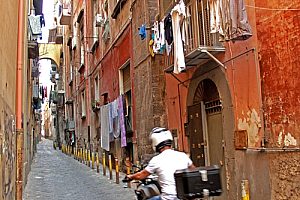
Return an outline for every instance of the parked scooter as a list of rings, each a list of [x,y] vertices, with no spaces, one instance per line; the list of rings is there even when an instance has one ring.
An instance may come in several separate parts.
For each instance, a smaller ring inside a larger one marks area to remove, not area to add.
[[[160,195],[161,191],[160,192],[160,187],[158,182],[158,178],[156,175],[152,174],[146,178],[142,180],[130,180],[126,175],[125,177],[122,181],[125,183],[132,181],[135,183],[137,183],[137,187],[135,190],[136,199],[139,200],[146,200]],[[139,171],[143,170],[146,167],[144,166],[139,167],[135,165],[131,166]]]

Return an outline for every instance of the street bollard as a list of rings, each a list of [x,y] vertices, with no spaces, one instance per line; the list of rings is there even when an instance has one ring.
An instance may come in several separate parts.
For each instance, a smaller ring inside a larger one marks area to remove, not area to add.
[[[129,158],[126,158],[126,171],[127,173],[125,174],[129,175],[130,173],[130,163]],[[128,189],[129,188],[131,188],[131,184],[129,181],[127,184]]]
[[[83,163],[84,165],[86,160],[85,153],[85,149],[83,147]]]
[[[90,167],[90,159],[91,161],[90,156],[90,150],[87,150],[87,155],[88,153],[87,158],[88,156],[88,161],[87,166]]]
[[[78,155],[77,146],[76,148],[75,146],[75,148],[74,152],[75,150],[74,155],[74,157],[77,161]]]
[[[78,148],[77,151],[77,160],[80,161],[80,148]]]
[[[81,162],[81,148],[79,148],[78,151],[78,161]]]
[[[103,152],[102,159],[103,171],[103,175],[106,176],[106,167],[105,156],[105,152]]]
[[[88,150],[86,148],[85,152],[85,156],[86,160],[85,164],[88,165]]]
[[[119,167],[118,158],[115,158],[115,164],[116,168],[115,166],[116,170],[115,168],[116,176],[116,183],[119,184]]]
[[[249,181],[247,180],[242,180],[241,183],[242,196],[242,200],[250,200],[250,197],[249,192],[250,194],[249,187]]]
[[[92,164],[91,168],[94,169],[95,158],[94,153],[93,151],[92,154]]]
[[[112,180],[112,165],[111,154],[109,154],[109,179]]]
[[[99,155],[97,151],[96,153],[96,163],[97,173],[99,173]]]

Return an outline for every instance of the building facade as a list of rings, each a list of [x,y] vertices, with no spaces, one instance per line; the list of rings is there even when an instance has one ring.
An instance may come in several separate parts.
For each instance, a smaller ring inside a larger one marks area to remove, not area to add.
[[[1,46],[0,56],[1,56],[0,110],[0,174],[0,199],[6,200],[11,199],[22,199],[22,191],[26,184],[28,175],[37,144],[40,138],[41,126],[40,100],[38,86],[39,88],[39,81],[38,46],[36,38],[32,37],[34,35],[30,30],[32,24],[28,22],[29,18],[34,17],[41,14],[40,5],[42,5],[42,1],[15,1],[11,2],[3,2],[1,6],[1,16],[5,19],[1,23],[5,28],[1,30],[1,36],[0,40]],[[41,33],[35,33],[37,36]]]
[[[297,186],[299,161],[299,114],[293,103],[299,99],[296,66],[300,63],[297,56],[299,49],[299,26],[298,19],[299,3],[291,0],[286,2],[244,0],[236,1],[224,1],[192,0],[182,1],[160,0],[146,0],[142,1],[130,0],[109,1],[105,0],[75,1],[61,1],[63,11],[59,21],[64,25],[63,62],[65,73],[65,110],[66,130],[65,143],[75,142],[77,147],[84,148],[103,155],[117,157],[121,165],[127,160],[135,163],[142,160],[144,155],[153,153],[148,139],[149,133],[154,126],[165,126],[171,130],[174,138],[174,148],[188,153],[197,166],[210,165],[219,165],[221,169],[223,192],[221,199],[240,199],[249,191],[250,199],[296,199],[299,194]],[[161,41],[160,25],[166,30],[165,38]],[[119,125],[115,123],[114,108],[117,107]]]

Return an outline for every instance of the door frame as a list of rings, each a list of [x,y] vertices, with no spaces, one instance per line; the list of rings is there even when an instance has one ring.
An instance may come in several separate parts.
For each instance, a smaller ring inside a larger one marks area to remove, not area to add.
[[[220,100],[222,101],[222,122],[223,136],[222,136],[224,143],[224,162],[223,167],[226,183],[223,187],[227,192],[225,194],[227,197],[230,196],[228,192],[230,188],[228,187],[235,184],[235,175],[234,173],[235,169],[235,165],[231,158],[234,157],[235,152],[234,141],[235,120],[234,115],[233,98],[225,72],[224,68],[216,67],[214,63],[208,63],[198,67],[193,74],[189,84],[187,95],[186,104],[186,108],[193,105],[194,95],[200,82],[205,79],[209,79],[214,82],[216,86],[219,93]],[[230,191],[234,193],[236,191]]]

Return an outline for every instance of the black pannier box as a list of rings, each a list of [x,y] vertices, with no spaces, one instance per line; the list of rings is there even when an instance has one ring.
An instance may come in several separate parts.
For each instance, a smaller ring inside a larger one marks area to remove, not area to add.
[[[220,172],[220,168],[216,165],[212,165],[214,166],[200,167],[193,169],[178,170],[174,173],[176,185],[177,194],[178,198],[183,199],[187,199],[202,198],[205,196],[220,196],[222,192]]]

